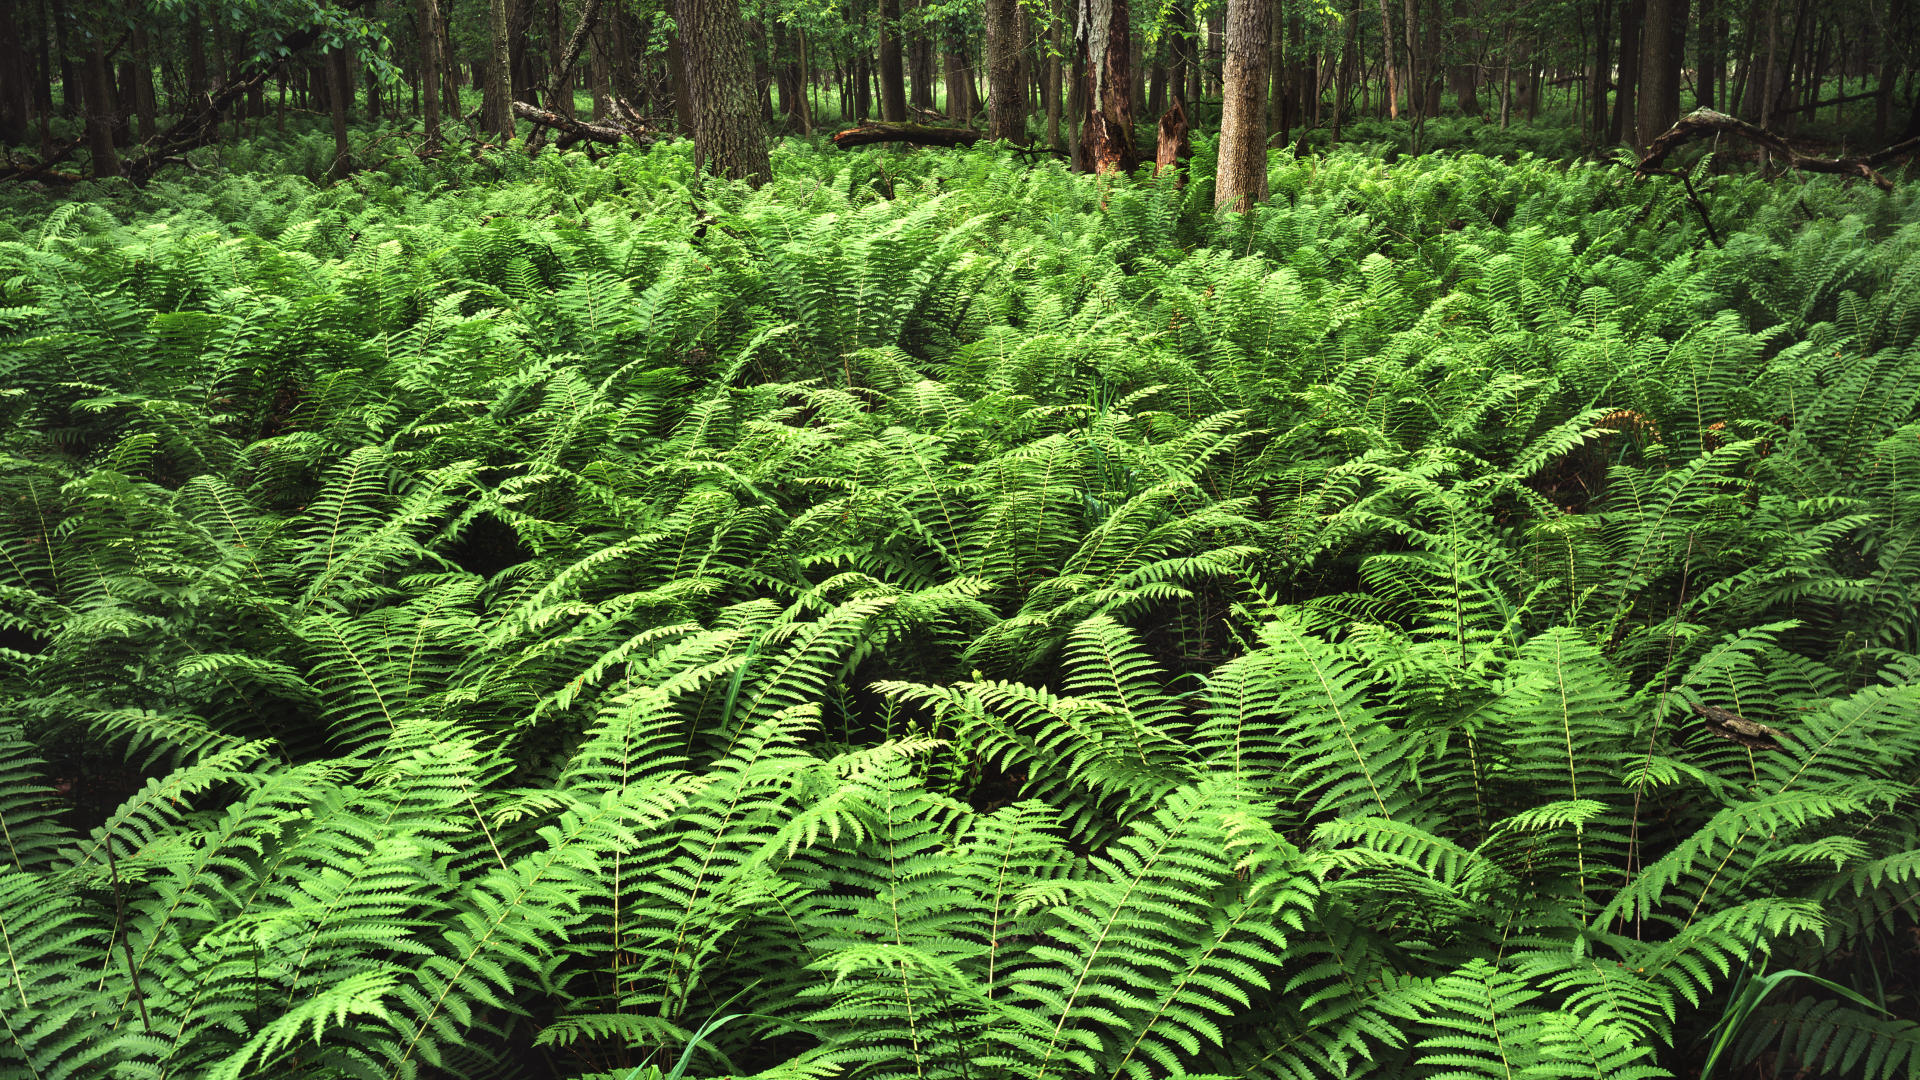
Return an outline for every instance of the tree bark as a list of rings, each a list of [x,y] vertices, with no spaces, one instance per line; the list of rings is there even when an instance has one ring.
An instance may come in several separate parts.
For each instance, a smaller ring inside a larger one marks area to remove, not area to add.
[[[1267,197],[1266,110],[1269,81],[1271,6],[1268,0],[1229,0],[1223,74],[1223,104],[1215,194],[1215,210],[1244,211]]]
[[[1080,13],[1078,31],[1082,36],[1080,52],[1086,57],[1087,115],[1081,134],[1085,162],[1094,172],[1130,172],[1139,162],[1133,139],[1133,116],[1131,108],[1130,27],[1127,0],[1078,0]]]
[[[899,0],[881,0],[879,8],[880,26],[878,52],[881,110],[883,121],[899,123],[907,120],[907,104],[899,25],[901,16]]]
[[[1627,0],[1622,6],[1620,23],[1621,43],[1618,84],[1607,140],[1610,145],[1617,145],[1630,136],[1629,120],[1636,115],[1636,85],[1641,66],[1640,57],[1641,28],[1647,0]]]
[[[329,179],[338,182],[351,171],[351,151],[348,136],[347,104],[352,92],[346,52],[342,49],[333,49],[327,53],[327,81],[332,130],[335,147],[335,156],[329,171]]]
[[[1594,6],[1596,38],[1595,59],[1590,82],[1591,124],[1590,147],[1598,147],[1603,141],[1603,135],[1608,125],[1608,95],[1612,82],[1612,71],[1610,49],[1612,38],[1612,0],[1600,0]]]
[[[113,108],[110,90],[110,77],[103,44],[96,41],[90,44],[85,55],[82,79],[82,90],[85,102],[87,142],[93,158],[93,175],[100,177],[117,177],[123,175],[120,161],[113,140]]]
[[[440,146],[441,111],[439,93],[441,44],[440,40],[437,0],[417,0],[417,20],[421,54],[420,82],[423,88],[422,101],[426,148],[431,149]]]
[[[696,166],[723,178],[744,180],[756,188],[772,180],[765,133],[757,105],[745,30],[736,0],[680,0],[677,20],[686,50],[685,75],[694,106],[694,136]]]
[[[985,0],[986,58],[988,82],[988,138],[999,140],[1023,140],[1025,125],[1020,111],[1018,84],[1018,39],[1016,13],[1017,0]]]
[[[1398,95],[1396,83],[1396,66],[1392,28],[1388,0],[1378,0],[1382,28],[1386,111],[1390,118],[1398,118]]]
[[[1646,0],[1646,14],[1642,37],[1640,79],[1637,94],[1637,144],[1647,146],[1679,118],[1681,66],[1684,54],[1685,29],[1688,16],[1688,0]]]
[[[1065,0],[1052,0],[1053,23],[1051,31],[1051,44],[1047,68],[1047,109],[1046,132],[1047,145],[1057,151],[1063,146],[1060,131],[1063,104],[1062,69],[1061,58],[1064,50],[1063,31],[1066,20]]]
[[[869,122],[834,133],[830,138],[836,147],[843,148],[883,143],[901,142],[916,145],[951,147],[963,147],[972,146],[983,138],[980,132],[967,128],[943,127],[903,123]]]
[[[19,16],[24,14],[24,7],[9,3],[0,12],[0,144],[21,144],[27,142],[31,129],[32,93],[30,74],[32,70],[25,47]]]
[[[483,98],[481,124],[483,130],[497,135],[503,143],[511,140],[514,132],[514,123],[510,105],[511,65],[507,0],[489,0],[489,45],[486,58],[483,62]]]

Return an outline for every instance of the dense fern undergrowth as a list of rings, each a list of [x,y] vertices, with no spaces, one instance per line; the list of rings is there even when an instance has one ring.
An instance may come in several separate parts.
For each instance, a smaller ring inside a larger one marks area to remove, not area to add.
[[[1272,205],[1216,221],[1203,149],[1193,185],[1091,179],[989,153],[845,154],[789,145],[764,191],[695,186],[684,146],[643,152],[396,164],[328,189],[269,171],[6,197],[0,275],[0,1073],[22,1077],[631,1077],[1255,1077],[1920,1076],[1920,813],[1920,203],[1834,181],[1699,179],[1717,247],[1676,184],[1527,158],[1274,155]]]

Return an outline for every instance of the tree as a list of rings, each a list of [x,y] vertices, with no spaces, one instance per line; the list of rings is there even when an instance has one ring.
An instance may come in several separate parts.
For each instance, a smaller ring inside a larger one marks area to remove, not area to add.
[[[1077,41],[1087,69],[1083,78],[1087,115],[1081,134],[1084,161],[1094,172],[1130,172],[1139,162],[1133,139],[1134,121],[1131,104],[1130,23],[1126,0],[1078,0]]]
[[[1644,147],[1673,125],[1680,115],[1680,83],[1689,0],[1647,0],[1642,34],[1640,76],[1637,98],[1636,142]]]
[[[1267,109],[1271,7],[1267,0],[1229,0],[1223,78],[1223,102],[1215,196],[1216,210],[1244,211],[1267,197]]]
[[[729,179],[745,179],[755,188],[771,181],[771,167],[748,56],[746,32],[735,0],[679,0],[676,15],[685,56],[683,66],[692,106],[696,164],[702,169]]]
[[[878,66],[882,119],[888,122],[904,122],[908,116],[903,62],[900,44],[900,0],[881,0],[879,10],[880,20],[878,50]]]
[[[484,69],[483,100],[481,124],[485,130],[497,133],[503,142],[510,140],[514,132],[514,120],[510,105],[511,63],[507,6],[507,0],[489,0],[489,47],[482,65]]]
[[[985,0],[988,95],[988,139],[1021,140],[1025,132],[1025,123],[1020,111],[1019,70],[1019,37],[1017,27],[1017,0]]]

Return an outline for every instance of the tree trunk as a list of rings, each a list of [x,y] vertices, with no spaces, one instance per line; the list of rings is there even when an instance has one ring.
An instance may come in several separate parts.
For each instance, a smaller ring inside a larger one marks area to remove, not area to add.
[[[503,143],[511,140],[514,132],[514,121],[510,107],[511,61],[507,0],[490,0],[488,51],[482,63],[483,73],[481,126],[484,131],[497,135]]]
[[[726,179],[743,179],[756,188],[772,180],[765,133],[752,86],[746,34],[736,0],[680,0],[677,15],[686,52],[685,75],[694,105],[694,136],[696,166]]]
[[[1617,94],[1608,131],[1608,145],[1617,145],[1631,135],[1630,119],[1636,115],[1636,85],[1641,68],[1640,59],[1641,29],[1647,0],[1626,0],[1621,9],[1621,45]]]
[[[1612,0],[1600,0],[1593,7],[1596,42],[1593,67],[1590,76],[1590,94],[1591,116],[1590,147],[1598,148],[1608,125],[1608,94],[1612,81],[1611,51],[1612,33]]]
[[[1392,28],[1388,0],[1378,0],[1382,28],[1386,111],[1390,118],[1398,118],[1398,93],[1396,83],[1396,66]]]
[[[548,0],[546,20],[550,68],[546,83],[550,92],[542,103],[550,110],[569,119],[574,118],[574,81],[568,66],[570,62],[566,55],[566,40],[563,36],[561,0]]]
[[[946,83],[946,114],[961,124],[970,124],[972,117],[970,85],[964,65],[964,58],[955,51],[959,47],[957,43],[949,42],[949,47],[944,51]]]
[[[439,23],[436,0],[417,0],[417,31],[420,42],[420,83],[423,89],[422,100],[425,144],[428,149],[437,148],[440,142],[441,112],[438,90],[440,78],[440,50]]]
[[[931,110],[938,107],[938,73],[933,40],[923,24],[916,32],[905,38],[905,48],[911,81],[910,107]],[[924,0],[904,0],[902,5],[903,17],[907,11],[919,11],[924,4]]]
[[[1695,106],[1715,108],[1718,84],[1719,46],[1717,38],[1717,9],[1722,0],[1701,0],[1699,19],[1700,32],[1696,44]]]
[[[695,107],[693,95],[686,77],[686,50],[683,40],[677,31],[669,34],[667,42],[667,54],[670,82],[674,97],[676,119],[682,131],[691,135],[695,129]]]
[[[1345,109],[1352,85],[1358,58],[1357,37],[1362,0],[1356,0],[1355,10],[1351,16],[1343,20],[1346,24],[1346,33],[1341,50],[1337,72],[1331,135],[1333,141],[1338,142],[1345,117]]]
[[[1047,68],[1047,122],[1046,131],[1047,145],[1057,150],[1062,147],[1060,128],[1062,113],[1063,98],[1061,57],[1064,50],[1063,32],[1066,19],[1065,0],[1053,0],[1053,24],[1051,34],[1051,47]]]
[[[1639,86],[1637,93],[1637,144],[1644,148],[1679,119],[1680,78],[1684,48],[1685,27],[1688,16],[1688,0],[1647,0],[1646,17],[1643,27]]]
[[[31,74],[33,69],[24,45],[19,16],[26,14],[23,7],[8,2],[0,12],[0,144],[22,144],[28,141],[31,128],[32,99]]]
[[[1244,211],[1267,197],[1266,111],[1269,77],[1272,6],[1268,0],[1229,0],[1223,76],[1223,105],[1215,193],[1215,210]]]
[[[1132,80],[1129,68],[1129,45],[1130,23],[1126,0],[1078,0],[1081,16],[1080,34],[1084,35],[1082,53],[1086,57],[1087,117],[1081,135],[1086,165],[1094,172],[1130,172],[1139,162],[1133,139],[1134,124],[1130,100]]]
[[[327,81],[332,130],[336,154],[329,170],[329,179],[336,182],[345,178],[352,169],[351,150],[348,137],[348,105],[352,92],[347,53],[342,49],[332,49],[327,54]]]
[[[85,54],[82,88],[85,104],[87,141],[92,155],[94,176],[115,177],[123,175],[113,139],[113,107],[110,89],[111,81],[102,43],[93,41]]]
[[[987,136],[990,140],[1023,140],[1025,125],[1020,110],[1018,84],[1018,37],[1016,21],[1016,0],[985,0],[986,60],[988,83],[988,115]]]
[[[904,73],[899,34],[900,0],[881,0],[878,57],[882,120],[899,124],[907,119],[907,104]]]

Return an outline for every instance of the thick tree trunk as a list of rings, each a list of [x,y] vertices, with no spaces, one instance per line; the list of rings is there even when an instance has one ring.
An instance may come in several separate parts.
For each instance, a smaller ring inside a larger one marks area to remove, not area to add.
[[[1679,118],[1680,81],[1689,0],[1647,0],[1646,16],[1642,36],[1640,79],[1637,94],[1637,144],[1643,148],[1668,129]]]
[[[1378,0],[1379,11],[1382,28],[1386,113],[1391,118],[1398,118],[1398,92],[1396,82],[1396,63],[1391,18],[1387,0]]]
[[[1017,0],[985,0],[986,58],[988,85],[988,139],[1023,140],[1025,127],[1020,108],[1018,82],[1018,38],[1016,12]]]
[[[899,0],[881,0],[879,10],[881,20],[878,49],[881,114],[884,121],[898,123],[907,120],[907,105],[899,26],[901,14]]]
[[[696,165],[726,179],[744,179],[756,188],[772,180],[766,138],[752,84],[745,29],[735,0],[680,0],[677,16],[686,53],[685,76],[694,106],[694,134]]]
[[[1266,112],[1270,56],[1271,6],[1268,0],[1229,0],[1223,76],[1223,104],[1215,194],[1215,210],[1244,211],[1267,197]]]
[[[31,129],[32,95],[30,75],[32,71],[20,26],[20,16],[25,14],[24,7],[9,3],[0,12],[0,144],[21,144],[28,141]]]
[[[1126,0],[1079,0],[1082,54],[1086,57],[1088,91],[1086,123],[1081,132],[1085,164],[1095,172],[1130,172],[1139,162],[1133,139],[1134,120],[1131,108],[1130,23]]]
[[[115,177],[123,175],[121,165],[113,140],[113,107],[110,86],[111,82],[103,44],[95,40],[85,54],[82,88],[85,102],[87,140],[92,157],[94,175],[100,177]]]
[[[441,49],[437,0],[418,0],[416,13],[417,33],[420,40],[420,82],[423,89],[422,98],[425,145],[430,149],[438,147],[441,137],[441,112],[439,96]]]
[[[503,143],[513,138],[514,122],[510,106],[511,67],[511,53],[509,41],[508,0],[489,0],[489,33],[487,54],[481,65],[483,69],[481,128],[485,131],[497,135]]]

